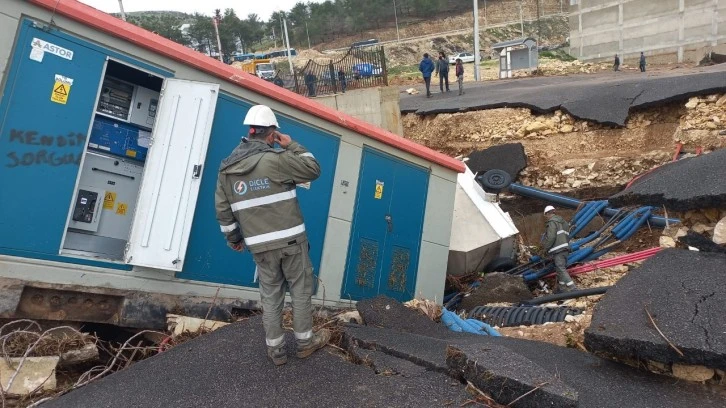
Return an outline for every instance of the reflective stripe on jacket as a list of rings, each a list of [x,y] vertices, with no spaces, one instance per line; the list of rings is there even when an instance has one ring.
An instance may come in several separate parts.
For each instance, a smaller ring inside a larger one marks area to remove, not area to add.
[[[320,174],[319,162],[301,144],[292,141],[286,149],[273,149],[262,141],[245,139],[222,164],[219,173],[215,198],[216,213],[220,228],[230,243],[237,243],[243,240],[248,248],[253,254],[281,248],[306,240],[304,220],[297,199],[296,184],[309,182],[318,178]]]
[[[565,250],[569,250],[569,224],[561,217],[557,215],[553,215],[546,223],[546,229],[544,241],[544,248],[547,253],[557,253]]]

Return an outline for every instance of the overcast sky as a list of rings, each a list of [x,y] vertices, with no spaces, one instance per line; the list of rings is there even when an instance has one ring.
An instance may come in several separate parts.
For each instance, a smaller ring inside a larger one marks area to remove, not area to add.
[[[169,10],[190,13],[199,12],[208,15],[213,14],[214,9],[220,9],[233,8],[238,16],[243,18],[252,13],[256,14],[263,20],[267,20],[274,11],[289,10],[300,0],[123,0],[125,12],[142,11]],[[105,12],[110,13],[119,12],[119,0],[80,0],[80,1]],[[323,0],[311,0],[318,3]]]

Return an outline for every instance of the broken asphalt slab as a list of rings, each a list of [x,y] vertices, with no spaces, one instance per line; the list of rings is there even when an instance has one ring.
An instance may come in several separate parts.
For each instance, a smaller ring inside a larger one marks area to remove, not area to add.
[[[523,145],[520,143],[510,143],[508,144],[497,145],[486,149],[472,152],[468,157],[467,166],[473,173],[480,174],[490,170],[497,169],[505,171],[512,176],[512,180],[516,180],[519,174],[527,165],[527,159]]]
[[[374,350],[411,361],[432,371],[447,373],[457,379],[466,380],[475,379],[470,373],[462,372],[460,367],[451,360],[452,366],[447,365],[447,350],[451,346],[460,350],[467,350],[470,358],[478,354],[478,350],[496,350],[495,364],[486,360],[488,354],[482,354],[475,357],[477,364],[488,365],[487,369],[514,382],[519,382],[523,389],[533,389],[547,381],[562,381],[562,386],[577,391],[578,407],[604,408],[641,407],[665,408],[669,407],[724,406],[726,402],[726,391],[716,387],[689,383],[649,373],[576,350],[539,342],[503,337],[492,337],[453,333],[446,339],[436,338],[394,330],[365,326],[350,325],[344,329],[348,349],[353,343],[357,348]],[[537,403],[524,397],[520,402]],[[552,407],[544,404],[523,406]],[[510,361],[502,367],[501,361]],[[564,395],[570,399],[573,395]]]
[[[43,407],[82,408],[175,407],[215,408],[234,407],[432,407],[448,405],[459,406],[471,397],[463,385],[442,374],[427,375],[411,372],[411,376],[391,375],[376,375],[373,369],[351,363],[325,349],[302,361],[294,357],[294,338],[289,334],[287,340],[289,359],[286,365],[277,368],[267,359],[261,318],[253,318],[245,322],[236,323],[177,346],[168,351],[137,363],[126,369],[73,391],[66,395],[43,404]]]
[[[649,360],[664,363],[674,363],[705,366],[716,369],[726,370],[726,326],[724,322],[726,311],[726,255],[676,249],[664,249],[622,278],[595,307],[591,325],[585,334],[585,345],[589,350],[621,358]],[[649,312],[663,336],[658,331],[648,316]],[[664,337],[684,355],[682,356],[666,341]]]
[[[696,248],[700,251],[705,252],[710,252],[717,253],[726,254],[726,247],[721,245],[716,244],[714,241],[704,236],[693,231],[688,231],[686,235],[678,238],[678,241],[688,246]]]
[[[610,197],[609,201],[612,206],[619,207],[634,205],[649,205],[658,207],[665,206],[668,210],[679,211],[708,208],[718,208],[726,206],[726,149],[721,149],[709,153],[694,157],[683,159],[663,165],[635,180],[630,187]]]
[[[544,369],[530,360],[519,354],[514,354],[507,348],[494,344],[481,345],[448,346],[446,362],[448,366],[461,372],[465,379],[489,395],[496,401],[501,404],[511,405],[518,408],[558,407],[567,408],[574,408],[578,406],[578,394],[576,390],[563,383],[555,374]]]
[[[587,120],[607,125],[624,126],[631,109],[641,109],[687,99],[694,96],[726,92],[726,63],[709,67],[702,67],[686,70],[643,74],[639,73],[610,72],[597,74],[527,78],[511,80],[486,81],[482,83],[467,84],[466,94],[458,97],[452,93],[434,95],[431,99],[417,95],[402,95],[400,99],[401,113],[415,113],[419,115],[428,115],[510,107],[528,108],[538,113],[550,112],[560,109],[581,120]]]

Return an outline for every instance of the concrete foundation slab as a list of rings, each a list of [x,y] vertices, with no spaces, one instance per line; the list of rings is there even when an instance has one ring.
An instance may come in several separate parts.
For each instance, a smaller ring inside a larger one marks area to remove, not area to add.
[[[664,249],[620,280],[597,305],[594,311],[592,323],[585,336],[585,345],[589,350],[623,358],[651,360],[663,363],[677,363],[691,365],[701,365],[722,370],[726,370],[726,330],[724,330],[723,317],[726,313],[726,305],[723,301],[726,296],[726,255],[676,249]],[[659,334],[645,311],[650,313],[658,328],[664,335]],[[682,356],[666,341],[664,337],[683,354]]]

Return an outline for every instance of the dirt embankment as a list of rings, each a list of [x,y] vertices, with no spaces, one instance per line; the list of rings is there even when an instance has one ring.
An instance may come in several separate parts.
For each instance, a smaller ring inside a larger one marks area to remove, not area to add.
[[[398,38],[404,39],[414,37],[426,36],[438,33],[473,28],[473,20],[471,11],[463,13],[442,16],[436,15],[426,19],[409,18],[404,15],[399,15],[399,28],[398,33],[394,22],[382,23],[384,26],[378,29],[362,31],[354,35],[334,39],[315,46],[316,49],[325,50],[349,47],[354,42],[374,38],[380,41],[392,41]],[[487,26],[505,23],[519,23],[520,17],[520,0],[501,0],[487,2],[486,9],[482,1],[479,8],[479,18],[481,30],[485,30]],[[536,20],[538,13],[538,1],[539,3],[539,16],[549,16],[568,11],[568,3],[557,0],[525,0],[521,2],[522,8],[522,16],[525,21]]]
[[[704,98],[693,98],[686,103],[681,102],[633,113],[629,117],[625,128],[613,128],[575,119],[562,111],[541,115],[534,115],[527,109],[496,109],[421,117],[414,114],[404,115],[403,120],[405,137],[452,156],[466,156],[473,151],[504,143],[519,142],[524,145],[529,162],[520,179],[521,183],[556,191],[567,191],[579,188],[617,186],[625,184],[635,176],[673,159],[676,143],[683,143],[683,151],[693,153],[699,148],[706,150],[726,147],[726,135],[719,134],[726,128],[726,95],[712,95]]]

